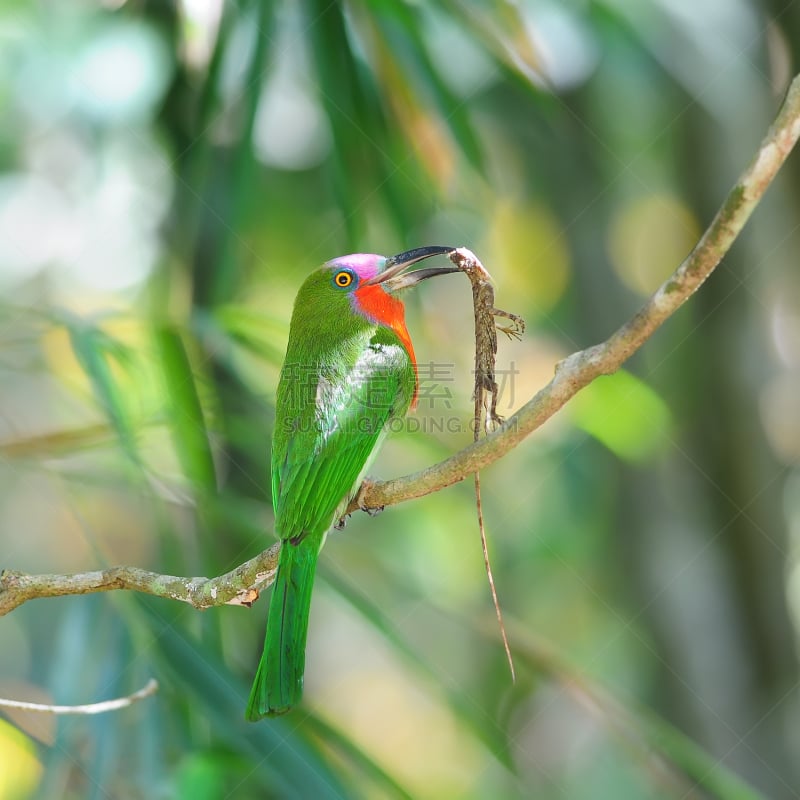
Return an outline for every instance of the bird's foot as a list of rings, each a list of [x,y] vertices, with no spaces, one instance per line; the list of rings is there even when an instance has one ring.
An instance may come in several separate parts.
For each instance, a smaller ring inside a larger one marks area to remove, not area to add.
[[[362,482],[355,499],[358,509],[366,513],[371,517],[375,516],[384,510],[385,506],[370,506],[366,504],[366,496],[368,492],[376,483],[366,477]]]
[[[333,526],[336,531],[340,531],[345,528],[350,515],[346,514],[339,519],[335,522]]]

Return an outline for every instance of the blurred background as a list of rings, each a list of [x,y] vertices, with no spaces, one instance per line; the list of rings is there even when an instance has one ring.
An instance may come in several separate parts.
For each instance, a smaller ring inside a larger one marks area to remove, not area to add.
[[[306,274],[326,259],[354,251],[389,253],[432,243],[473,248],[494,275],[498,305],[527,318],[523,341],[500,341],[501,414],[513,412],[550,378],[556,360],[606,338],[684,258],[753,154],[779,104],[800,57],[800,5],[789,0],[451,0],[445,3],[234,0],[5,1],[0,17],[0,566],[28,572],[73,572],[122,563],[178,575],[217,575],[255,555],[273,541],[268,467],[274,393],[295,292]],[[242,715],[263,640],[267,603],[199,612],[181,604],[122,592],[31,602],[0,620],[0,696],[73,705],[129,694],[156,676],[161,692],[123,712],[53,721],[10,712],[0,717],[0,794],[3,798],[524,797],[548,798],[797,797],[800,784],[797,630],[800,618],[800,288],[800,162],[795,154],[712,279],[618,375],[598,380],[514,452],[482,473],[483,501],[495,576],[519,676],[511,684],[483,567],[471,481],[387,510],[374,520],[358,514],[323,550],[312,607],[304,705],[284,718],[248,725]],[[423,385],[415,421],[389,440],[371,473],[386,479],[431,465],[470,442],[472,309],[468,281],[453,276],[426,284],[406,303]]]

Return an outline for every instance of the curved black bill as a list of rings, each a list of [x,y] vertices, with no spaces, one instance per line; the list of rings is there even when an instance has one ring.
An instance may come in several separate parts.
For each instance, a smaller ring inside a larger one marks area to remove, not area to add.
[[[370,284],[385,284],[385,288],[391,291],[396,291],[414,286],[421,281],[434,276],[453,273],[460,271],[456,266],[427,268],[405,273],[403,271],[412,265],[420,261],[436,255],[449,254],[458,248],[442,246],[428,246],[410,250],[387,258],[384,268],[380,273],[365,283]]]
[[[384,272],[397,266],[409,266],[419,261],[426,259],[435,255],[448,254],[457,248],[442,246],[428,246],[426,247],[416,248],[387,258]]]

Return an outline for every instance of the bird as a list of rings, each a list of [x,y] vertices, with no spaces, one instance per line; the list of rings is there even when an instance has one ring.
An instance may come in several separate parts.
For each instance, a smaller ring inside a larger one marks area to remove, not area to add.
[[[452,252],[455,248],[429,245],[388,257],[375,254],[353,254],[331,259],[309,275],[298,291],[293,309],[285,358],[278,381],[271,456],[271,474],[275,530],[281,541],[277,570],[270,600],[264,646],[247,704],[246,719],[253,721],[287,712],[302,698],[306,643],[312,589],[318,556],[329,530],[343,518],[392,422],[403,417],[415,404],[418,386],[417,366],[400,293],[429,278],[459,271],[454,265],[407,270],[421,260]]]

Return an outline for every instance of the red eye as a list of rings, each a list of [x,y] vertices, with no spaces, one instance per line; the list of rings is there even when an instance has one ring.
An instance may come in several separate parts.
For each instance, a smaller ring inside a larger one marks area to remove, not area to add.
[[[340,288],[348,288],[353,282],[354,278],[351,272],[344,270],[335,273],[333,280],[335,285]]]

